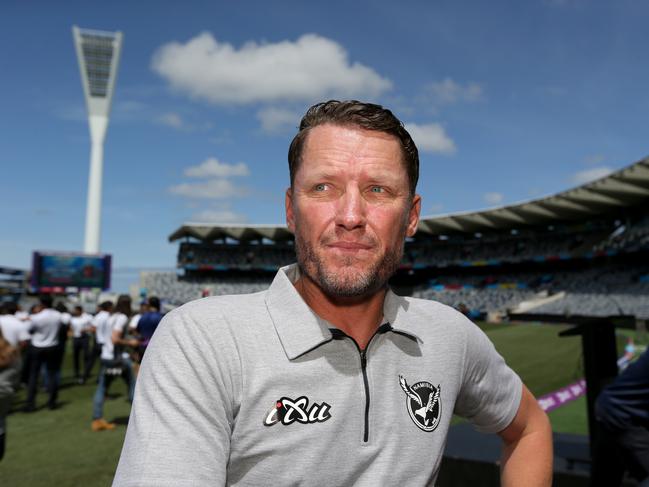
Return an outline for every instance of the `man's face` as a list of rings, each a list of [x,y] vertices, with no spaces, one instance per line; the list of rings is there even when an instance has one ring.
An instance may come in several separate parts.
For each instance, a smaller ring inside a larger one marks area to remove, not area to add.
[[[395,271],[401,259],[405,237],[415,235],[420,209],[420,197],[410,195],[407,173],[402,161],[402,153],[398,140],[389,134],[352,127],[321,125],[310,130],[303,149],[301,164],[295,175],[293,186],[286,194],[287,226],[294,233],[298,263],[302,272],[328,295],[336,297],[368,296],[381,288]]]

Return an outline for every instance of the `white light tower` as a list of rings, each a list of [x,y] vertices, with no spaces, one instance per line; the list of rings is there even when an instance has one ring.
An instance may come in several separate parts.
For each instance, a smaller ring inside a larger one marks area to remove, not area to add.
[[[88,113],[91,141],[91,155],[88,190],[84,251],[88,253],[99,253],[101,213],[102,181],[103,165],[103,146],[109,120],[110,107],[116,79],[122,42],[122,32],[107,32],[83,29],[73,26],[73,34],[81,75]]]

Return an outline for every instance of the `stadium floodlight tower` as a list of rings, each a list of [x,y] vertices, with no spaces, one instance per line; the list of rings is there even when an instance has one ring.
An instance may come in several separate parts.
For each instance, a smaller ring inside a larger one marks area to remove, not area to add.
[[[88,190],[85,234],[84,249],[85,253],[98,253],[100,237],[103,160],[103,146],[109,120],[110,107],[116,79],[122,42],[122,33],[82,29],[72,26],[73,34],[87,107],[91,140],[91,155]]]

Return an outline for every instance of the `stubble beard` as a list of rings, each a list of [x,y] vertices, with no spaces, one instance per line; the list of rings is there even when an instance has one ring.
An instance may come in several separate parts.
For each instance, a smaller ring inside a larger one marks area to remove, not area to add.
[[[367,268],[359,269],[354,265],[358,260],[353,257],[345,257],[337,270],[330,268],[316,251],[313,245],[307,242],[296,232],[295,241],[297,262],[301,273],[316,284],[324,293],[333,298],[351,298],[371,295],[386,286],[388,280],[396,271],[401,261],[403,253],[403,244],[387,250],[383,256],[372,263]]]

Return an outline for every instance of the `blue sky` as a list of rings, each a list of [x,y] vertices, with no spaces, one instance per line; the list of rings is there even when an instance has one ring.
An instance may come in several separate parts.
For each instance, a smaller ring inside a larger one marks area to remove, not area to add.
[[[82,250],[90,144],[79,71],[71,33],[71,26],[124,32],[124,45],[105,148],[101,251],[113,254],[115,268],[173,267],[177,245],[167,243],[167,236],[185,221],[284,223],[283,192],[288,183],[286,152],[302,113],[311,103],[330,98],[355,98],[386,104],[408,125],[421,151],[420,191],[425,215],[477,209],[525,200],[557,192],[632,163],[648,155],[649,67],[647,59],[649,3],[637,1],[536,0],[524,1],[410,1],[146,2],[29,2],[5,0],[0,4],[0,165],[5,176],[0,193],[0,265],[28,268],[33,249]]]

